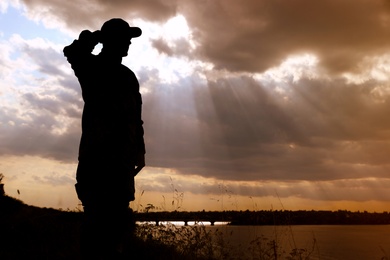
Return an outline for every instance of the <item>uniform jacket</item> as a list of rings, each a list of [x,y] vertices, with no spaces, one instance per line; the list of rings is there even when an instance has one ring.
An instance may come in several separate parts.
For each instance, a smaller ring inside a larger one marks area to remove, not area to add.
[[[82,97],[84,101],[84,106],[82,118],[82,133],[79,150],[79,160],[88,159],[99,159],[120,160],[127,163],[132,164],[136,155],[140,153],[145,153],[143,122],[141,118],[142,106],[142,99],[139,90],[139,83],[134,73],[128,68],[119,62],[115,62],[109,57],[105,56],[103,52],[98,55],[91,54],[92,48],[80,40],[76,40],[70,45],[64,48],[64,54],[67,58],[79,81],[82,91]]]

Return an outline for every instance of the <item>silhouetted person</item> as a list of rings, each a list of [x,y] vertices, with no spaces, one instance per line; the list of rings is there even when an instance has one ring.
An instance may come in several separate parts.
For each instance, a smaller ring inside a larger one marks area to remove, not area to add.
[[[141,116],[142,99],[139,90],[139,83],[133,72],[121,63],[123,57],[127,56],[129,46],[132,38],[139,37],[143,31],[137,27],[131,27],[124,20],[116,18],[104,23],[100,31],[91,32],[87,30],[82,31],[78,39],[64,49],[64,54],[67,58],[81,85],[84,108],[82,118],[82,133],[79,150],[79,161],[76,176],[77,181],[76,188],[77,194],[83,205],[86,221],[84,225],[81,243],[83,255],[89,259],[115,259],[127,224],[129,202],[134,200],[134,177],[145,165],[144,155],[145,153],[143,123]],[[102,52],[97,55],[91,53],[99,42],[103,44]]]

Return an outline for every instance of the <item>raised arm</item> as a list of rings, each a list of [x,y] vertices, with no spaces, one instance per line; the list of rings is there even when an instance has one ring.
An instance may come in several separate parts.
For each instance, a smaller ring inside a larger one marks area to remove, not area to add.
[[[88,30],[83,30],[80,34],[78,39],[73,41],[73,43],[65,47],[63,51],[65,56],[75,72],[77,77],[77,71],[80,69],[90,61],[92,54],[91,54],[95,46],[99,43],[100,39],[100,31],[91,32]]]

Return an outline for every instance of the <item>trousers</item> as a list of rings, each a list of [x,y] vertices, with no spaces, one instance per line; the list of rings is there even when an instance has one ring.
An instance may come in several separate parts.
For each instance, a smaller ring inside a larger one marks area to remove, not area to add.
[[[76,176],[77,182],[75,186],[78,197],[81,201],[84,209],[84,221],[81,232],[81,250],[83,258],[88,259],[115,259],[118,254],[126,232],[131,231],[130,215],[129,202],[134,200],[134,167],[130,167],[120,162],[105,160],[79,160]]]

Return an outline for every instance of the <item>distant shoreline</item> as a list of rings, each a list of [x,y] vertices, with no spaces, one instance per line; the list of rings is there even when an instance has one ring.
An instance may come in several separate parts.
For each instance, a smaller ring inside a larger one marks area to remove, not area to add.
[[[228,222],[228,225],[385,225],[390,224],[390,213],[386,212],[381,213],[357,212],[343,210],[333,211],[310,211],[300,210],[296,211],[282,210],[274,210],[248,211],[221,211],[181,212],[177,211],[171,212],[160,212],[134,213],[134,220],[142,222],[150,222],[158,224],[160,222],[209,222],[213,223],[218,222]]]

